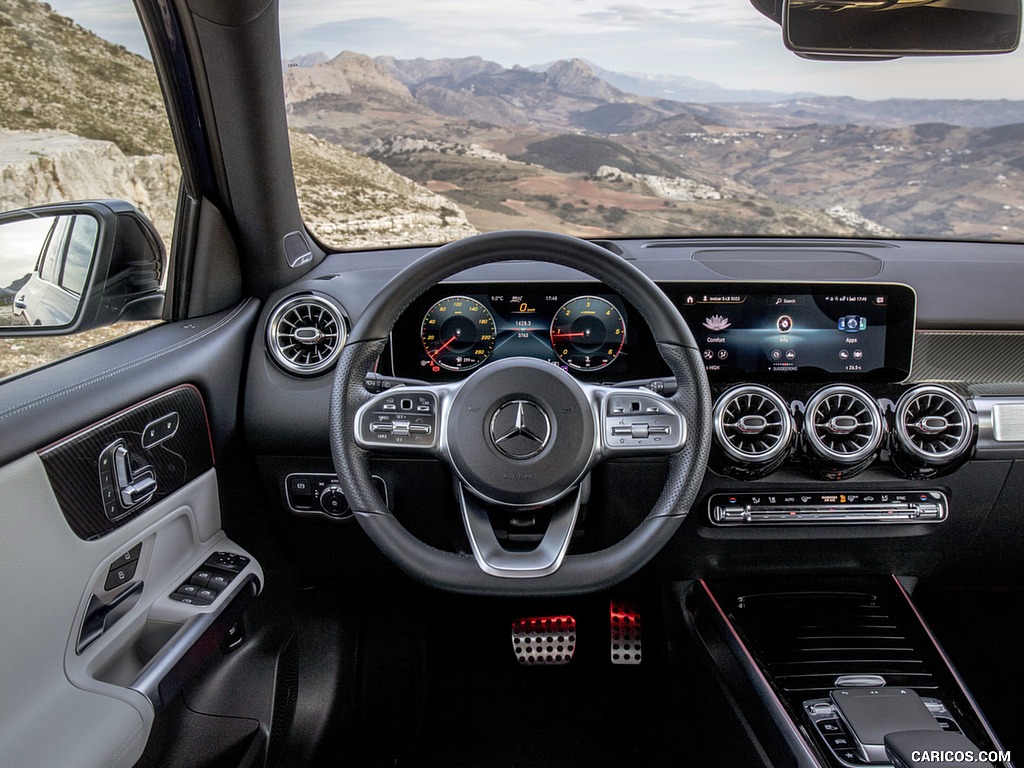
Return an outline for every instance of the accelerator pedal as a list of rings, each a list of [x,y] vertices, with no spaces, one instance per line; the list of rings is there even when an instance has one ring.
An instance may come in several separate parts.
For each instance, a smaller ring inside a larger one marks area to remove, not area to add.
[[[637,665],[641,663],[642,657],[642,646],[641,615],[638,607],[633,604],[611,600],[610,605],[610,659],[613,664],[620,665]]]
[[[568,664],[572,660],[576,647],[576,620],[571,616],[540,617],[520,618],[512,622],[512,644],[518,662],[525,666],[548,666]]]

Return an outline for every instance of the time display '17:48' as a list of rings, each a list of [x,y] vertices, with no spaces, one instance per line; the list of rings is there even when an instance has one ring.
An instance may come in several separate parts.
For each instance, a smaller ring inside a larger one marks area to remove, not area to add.
[[[598,370],[611,364],[621,354],[626,338],[626,329],[624,320],[618,309],[607,300],[592,296],[580,296],[567,302],[555,313],[550,330],[551,343],[558,359],[568,367],[579,370]]]

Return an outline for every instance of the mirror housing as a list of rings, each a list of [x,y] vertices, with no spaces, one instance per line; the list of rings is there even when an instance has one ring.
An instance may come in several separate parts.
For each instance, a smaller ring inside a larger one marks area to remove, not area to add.
[[[751,0],[752,5],[760,12],[782,26],[784,45],[798,55],[810,59],[842,61],[893,59],[908,56],[971,55],[1010,53],[1018,47],[1021,34],[1021,0]]]
[[[4,242],[4,229],[13,232],[16,226],[39,219],[40,244],[34,265],[29,264],[29,272],[0,288],[0,337],[67,335],[112,324],[121,320],[151,320],[163,317],[167,256],[163,243],[152,223],[131,204],[120,200],[63,203],[33,207],[0,214],[0,243]],[[3,263],[8,254],[0,251],[0,273],[8,266],[7,277],[0,282],[9,282],[12,267]],[[58,260],[58,266],[46,266],[51,257]],[[90,253],[87,237],[92,237],[92,248]]]

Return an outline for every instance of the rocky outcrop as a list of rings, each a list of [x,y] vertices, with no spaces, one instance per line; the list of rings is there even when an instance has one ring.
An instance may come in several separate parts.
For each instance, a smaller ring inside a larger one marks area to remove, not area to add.
[[[168,154],[126,156],[114,142],[82,138],[62,131],[4,131],[0,132],[0,207],[7,210],[72,200],[117,198],[131,202],[152,220],[163,237],[169,244],[181,172],[176,156]]]
[[[475,144],[465,144],[428,139],[398,136],[391,139],[375,139],[367,146],[366,153],[373,157],[386,157],[394,155],[412,154],[423,152],[471,157],[505,164],[512,163],[522,165],[517,161],[512,161],[505,155]]]
[[[658,176],[650,174],[632,174],[613,166],[601,166],[594,175],[594,179],[616,183],[642,183],[657,196],[665,200],[680,202],[690,202],[700,200],[722,200],[724,196],[720,190],[691,178]]]
[[[326,242],[345,248],[377,247],[394,244],[438,244],[476,233],[461,208],[449,199],[428,190],[377,161],[304,133],[293,130],[290,135],[295,174],[299,180],[299,200],[302,214],[310,229]]]
[[[597,76],[594,71],[586,61],[577,58],[573,59],[557,61],[548,68],[545,74],[557,92],[572,97],[611,103],[631,100],[625,94]]]
[[[369,57],[362,54],[345,51],[329,61],[309,67],[289,67],[284,74],[285,97],[289,104],[302,103],[322,96],[352,96],[369,105],[398,103],[409,105],[415,102],[408,88],[400,82],[388,71]]]

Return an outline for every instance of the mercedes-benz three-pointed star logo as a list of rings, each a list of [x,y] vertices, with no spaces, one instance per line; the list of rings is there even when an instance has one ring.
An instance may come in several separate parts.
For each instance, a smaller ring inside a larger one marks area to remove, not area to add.
[[[536,404],[527,400],[515,400],[503,404],[492,417],[490,427],[490,436],[496,448],[507,457],[515,459],[526,459],[538,455],[550,441],[551,427],[547,414]]]

